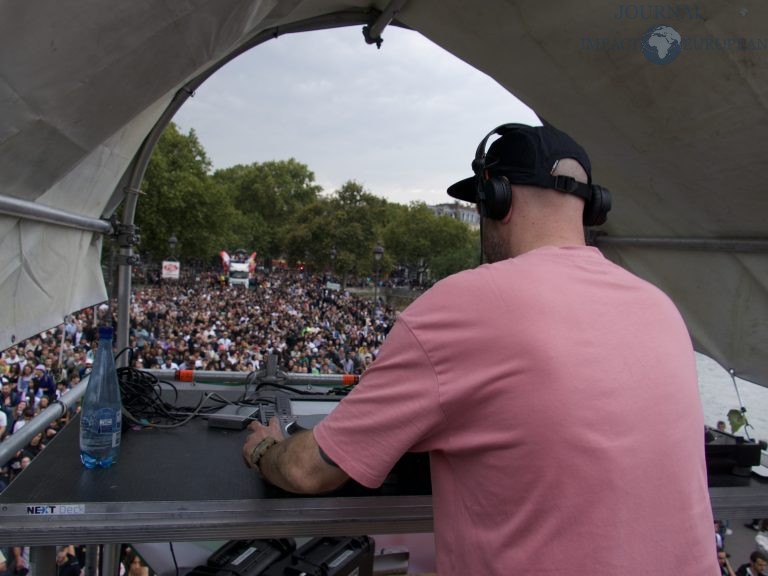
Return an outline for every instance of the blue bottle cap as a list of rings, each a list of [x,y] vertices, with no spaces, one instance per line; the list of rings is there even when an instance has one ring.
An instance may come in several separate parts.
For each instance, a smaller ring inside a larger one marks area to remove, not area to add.
[[[111,326],[102,326],[104,327],[99,327],[98,331],[98,335],[99,339],[113,339],[113,330]]]

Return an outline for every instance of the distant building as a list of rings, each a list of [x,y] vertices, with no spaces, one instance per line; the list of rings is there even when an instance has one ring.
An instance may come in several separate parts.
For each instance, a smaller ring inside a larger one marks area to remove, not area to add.
[[[480,224],[480,218],[475,207],[476,206],[457,202],[429,206],[433,213],[439,216],[448,216],[464,223],[472,229],[478,229]]]

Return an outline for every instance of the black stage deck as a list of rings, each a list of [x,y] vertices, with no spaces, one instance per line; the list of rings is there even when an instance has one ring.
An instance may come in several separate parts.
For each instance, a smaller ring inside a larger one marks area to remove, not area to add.
[[[245,467],[240,451],[248,431],[209,428],[203,419],[195,419],[180,428],[128,430],[124,432],[118,462],[109,469],[85,470],[79,459],[78,440],[79,420],[72,421],[10,486],[0,496],[0,544],[44,545],[67,541],[91,543],[148,542],[175,540],[199,540],[265,537],[417,532],[431,531],[432,517],[427,457],[423,454],[407,454],[379,490],[368,490],[353,482],[328,496],[310,497],[291,495],[264,483],[255,471]]]

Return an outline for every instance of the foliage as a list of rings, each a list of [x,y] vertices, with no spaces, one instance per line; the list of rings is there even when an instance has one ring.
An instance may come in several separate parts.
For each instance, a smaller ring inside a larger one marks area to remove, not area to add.
[[[212,185],[209,175],[210,162],[194,131],[182,135],[174,124],[170,124],[163,133],[156,147],[146,172],[142,188],[144,193],[139,199],[137,206],[136,222],[140,229],[141,237],[140,252],[150,255],[155,262],[171,255],[168,240],[171,235],[175,235],[178,241],[176,255],[181,258],[210,259],[220,248],[222,240],[231,236],[233,227],[238,221],[238,216],[232,204],[221,188]]]
[[[380,237],[380,231],[388,213],[386,201],[366,191],[360,183],[348,181],[328,198],[321,198],[302,209],[288,236],[287,254],[291,262],[303,261],[318,269],[327,267],[343,277],[350,275],[364,276],[371,275],[374,271],[373,249]]]
[[[407,207],[393,212],[393,216],[384,233],[386,244],[394,260],[411,271],[426,267],[433,279],[438,279],[479,264],[479,236],[463,224],[451,218],[436,215],[422,202],[414,202]]]
[[[213,181],[222,187],[236,208],[245,218],[244,227],[236,231],[238,242],[249,250],[257,250],[261,255],[276,258],[280,256],[284,248],[286,236],[297,219],[299,211],[316,200],[321,189],[314,181],[314,175],[307,167],[292,158],[286,161],[272,161],[260,164],[240,165],[217,171],[213,176]]]
[[[437,216],[423,203],[417,202],[407,206],[391,203],[366,190],[359,182],[350,179],[330,195],[323,195],[311,169],[294,159],[234,166],[211,173],[211,162],[193,130],[184,135],[172,122],[160,137],[146,172],[137,208],[136,223],[140,228],[141,240],[138,250],[154,264],[170,255],[169,237],[174,234],[178,241],[175,255],[184,262],[194,260],[204,264],[217,263],[220,250],[232,251],[241,248],[267,259],[285,258],[292,264],[302,262],[313,271],[333,270],[336,275],[370,277],[380,272],[383,277],[395,269],[408,271],[414,277],[417,269],[428,270],[433,280],[477,264],[478,235],[456,220]],[[372,250],[380,241],[385,249],[382,261],[375,262]]]

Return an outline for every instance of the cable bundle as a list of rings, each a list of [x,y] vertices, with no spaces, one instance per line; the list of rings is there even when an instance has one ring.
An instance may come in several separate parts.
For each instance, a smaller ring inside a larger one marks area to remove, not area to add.
[[[266,387],[300,395],[313,396],[322,396],[327,394],[309,390],[303,391],[279,382],[258,381],[259,373],[253,371],[245,378],[245,388],[242,395],[234,401],[224,398],[217,393],[202,393],[199,400],[195,406],[177,406],[179,391],[173,383],[163,380],[148,372],[135,368],[123,367],[116,370],[121,394],[125,424],[132,424],[141,426],[161,428],[174,428],[184,425],[195,417],[218,411],[224,404],[247,405],[258,405],[275,402],[272,398],[262,396],[259,392]],[[329,390],[327,395],[346,395],[349,390],[342,387]],[[128,352],[130,365],[134,354],[129,348],[120,353]],[[173,395],[172,401],[167,400],[169,388]],[[203,406],[206,400],[212,401],[213,405]],[[253,392],[249,394],[250,386],[254,386]]]

